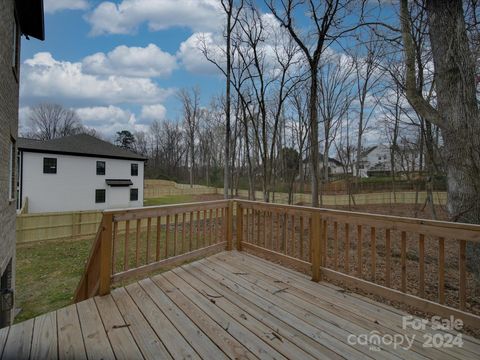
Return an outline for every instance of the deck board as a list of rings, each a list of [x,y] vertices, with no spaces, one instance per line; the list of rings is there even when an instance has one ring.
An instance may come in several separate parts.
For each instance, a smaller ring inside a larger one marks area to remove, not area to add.
[[[344,359],[478,359],[480,344],[478,339],[463,335],[464,347],[428,349],[422,346],[424,331],[402,328],[402,318],[406,313],[390,306],[341,289],[329,283],[314,283],[305,275],[245,253],[224,252],[116,289],[109,295],[87,300],[0,330],[0,359],[159,359]],[[350,334],[369,334],[372,330],[382,334],[404,334],[417,336],[410,351],[382,344],[375,352],[367,345],[352,345],[347,341]]]

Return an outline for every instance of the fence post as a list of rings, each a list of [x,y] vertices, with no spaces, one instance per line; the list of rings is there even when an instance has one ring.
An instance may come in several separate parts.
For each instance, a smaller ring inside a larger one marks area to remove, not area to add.
[[[323,243],[322,239],[323,237],[323,223],[321,215],[316,211],[312,213],[312,227],[310,235],[311,248],[312,254],[312,281],[319,282],[321,279],[322,253]]]
[[[112,214],[103,214],[102,229],[100,251],[100,274],[99,295],[105,295],[110,293],[112,270],[112,228],[112,224],[113,218]]]
[[[242,251],[243,231],[243,209],[240,203],[236,202],[236,246],[238,251]]]
[[[226,231],[227,243],[226,249],[227,251],[231,251],[232,249],[233,231],[233,200],[229,200],[228,202],[227,215],[227,227]]]

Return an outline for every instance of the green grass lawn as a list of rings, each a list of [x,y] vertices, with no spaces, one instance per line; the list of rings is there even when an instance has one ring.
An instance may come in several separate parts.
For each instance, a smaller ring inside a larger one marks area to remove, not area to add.
[[[16,323],[67,305],[72,302],[72,297],[84,268],[84,263],[88,256],[93,240],[81,240],[79,241],[72,241],[41,243],[17,246],[16,285],[16,306],[22,310],[15,319]]]

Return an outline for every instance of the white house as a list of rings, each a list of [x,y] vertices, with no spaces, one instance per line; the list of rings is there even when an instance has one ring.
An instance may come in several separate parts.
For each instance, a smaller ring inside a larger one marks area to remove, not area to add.
[[[143,206],[144,165],[146,158],[89,135],[82,134],[44,141],[21,138],[18,139],[19,161],[19,179],[18,183],[19,209],[28,198],[28,213],[94,210],[101,210],[113,208],[139,207]]]
[[[380,173],[390,172],[392,168],[391,163],[391,157],[390,146],[381,144],[363,149],[362,150],[359,173],[359,177],[366,177],[377,172]],[[395,160],[394,164],[396,172],[412,172],[421,170],[419,167],[421,154],[417,148],[413,146],[399,145],[395,153]],[[356,152],[355,152],[351,163],[355,163],[356,159]],[[355,167],[353,170],[355,176]]]

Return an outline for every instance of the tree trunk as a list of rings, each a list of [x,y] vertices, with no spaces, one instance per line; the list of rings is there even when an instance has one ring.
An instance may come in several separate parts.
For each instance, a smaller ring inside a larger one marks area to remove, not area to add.
[[[319,203],[318,193],[319,181],[318,162],[319,154],[318,129],[318,110],[317,106],[318,96],[318,66],[311,66],[311,73],[310,100],[309,104],[310,120],[309,128],[310,126],[310,155],[311,177],[311,181],[312,207],[318,207]]]

